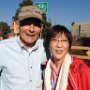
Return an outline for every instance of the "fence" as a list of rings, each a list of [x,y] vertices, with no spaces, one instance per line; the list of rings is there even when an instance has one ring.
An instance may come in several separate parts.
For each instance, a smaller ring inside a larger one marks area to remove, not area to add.
[[[74,50],[81,50],[86,51],[90,50],[90,47],[78,46],[72,46],[71,49]],[[90,60],[90,56],[86,55],[80,55],[80,52],[79,55],[75,54],[73,55],[75,55],[82,59],[89,60]]]
[[[90,47],[78,46],[73,46],[71,47],[71,51],[74,50],[75,51],[74,55],[72,52],[73,55],[78,56],[78,58],[79,58],[85,61],[87,64],[88,65],[90,66],[90,55],[87,55],[86,52],[90,50]],[[85,52],[83,53],[82,54],[81,56],[81,53],[82,52]],[[78,54],[75,52],[78,51]],[[80,51],[81,51],[81,52],[80,52]]]

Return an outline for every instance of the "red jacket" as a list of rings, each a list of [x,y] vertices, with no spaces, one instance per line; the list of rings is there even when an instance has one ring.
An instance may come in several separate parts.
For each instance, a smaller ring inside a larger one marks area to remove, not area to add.
[[[71,65],[70,66],[68,78],[68,83],[67,90],[90,90],[90,67],[87,66],[86,63],[76,57],[73,57],[73,61]]]
[[[73,61],[70,66],[68,76],[68,81],[67,90],[90,90],[90,67],[88,66],[87,65],[84,61],[83,63],[83,60],[78,59],[80,58],[74,57],[73,56]],[[44,82],[43,85],[43,89],[41,90],[44,90]]]

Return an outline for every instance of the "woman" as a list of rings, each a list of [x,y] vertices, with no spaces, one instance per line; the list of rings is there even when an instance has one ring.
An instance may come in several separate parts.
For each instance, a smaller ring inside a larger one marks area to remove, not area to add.
[[[51,56],[51,57],[47,63],[47,64],[44,75],[44,89],[47,90],[90,90],[90,68],[81,60],[77,57],[76,56],[72,56],[69,52],[70,48],[71,48],[72,38],[70,31],[64,26],[60,25],[56,25],[52,27],[47,33],[46,38],[46,42],[48,46]]]

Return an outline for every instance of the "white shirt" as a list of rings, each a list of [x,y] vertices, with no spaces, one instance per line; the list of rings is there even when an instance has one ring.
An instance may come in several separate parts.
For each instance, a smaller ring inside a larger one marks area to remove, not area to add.
[[[8,39],[0,42],[0,72],[2,69],[2,73],[0,79],[0,90],[42,90],[42,80],[41,76],[42,72],[41,67],[42,61],[43,63],[45,59],[46,61],[46,56],[43,46],[43,42],[42,40],[38,40],[35,45],[34,48],[33,46],[31,52],[28,52],[28,50],[24,48],[22,44],[20,42],[19,38],[15,37],[14,38]]]

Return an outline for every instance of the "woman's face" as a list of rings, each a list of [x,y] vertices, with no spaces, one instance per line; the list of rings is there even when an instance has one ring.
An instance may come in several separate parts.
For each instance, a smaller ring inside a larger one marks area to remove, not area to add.
[[[51,55],[53,58],[53,59],[58,60],[62,60],[65,56],[67,53],[69,49],[69,43],[68,39],[63,32],[62,34],[60,33],[58,34],[50,40],[49,47]]]

